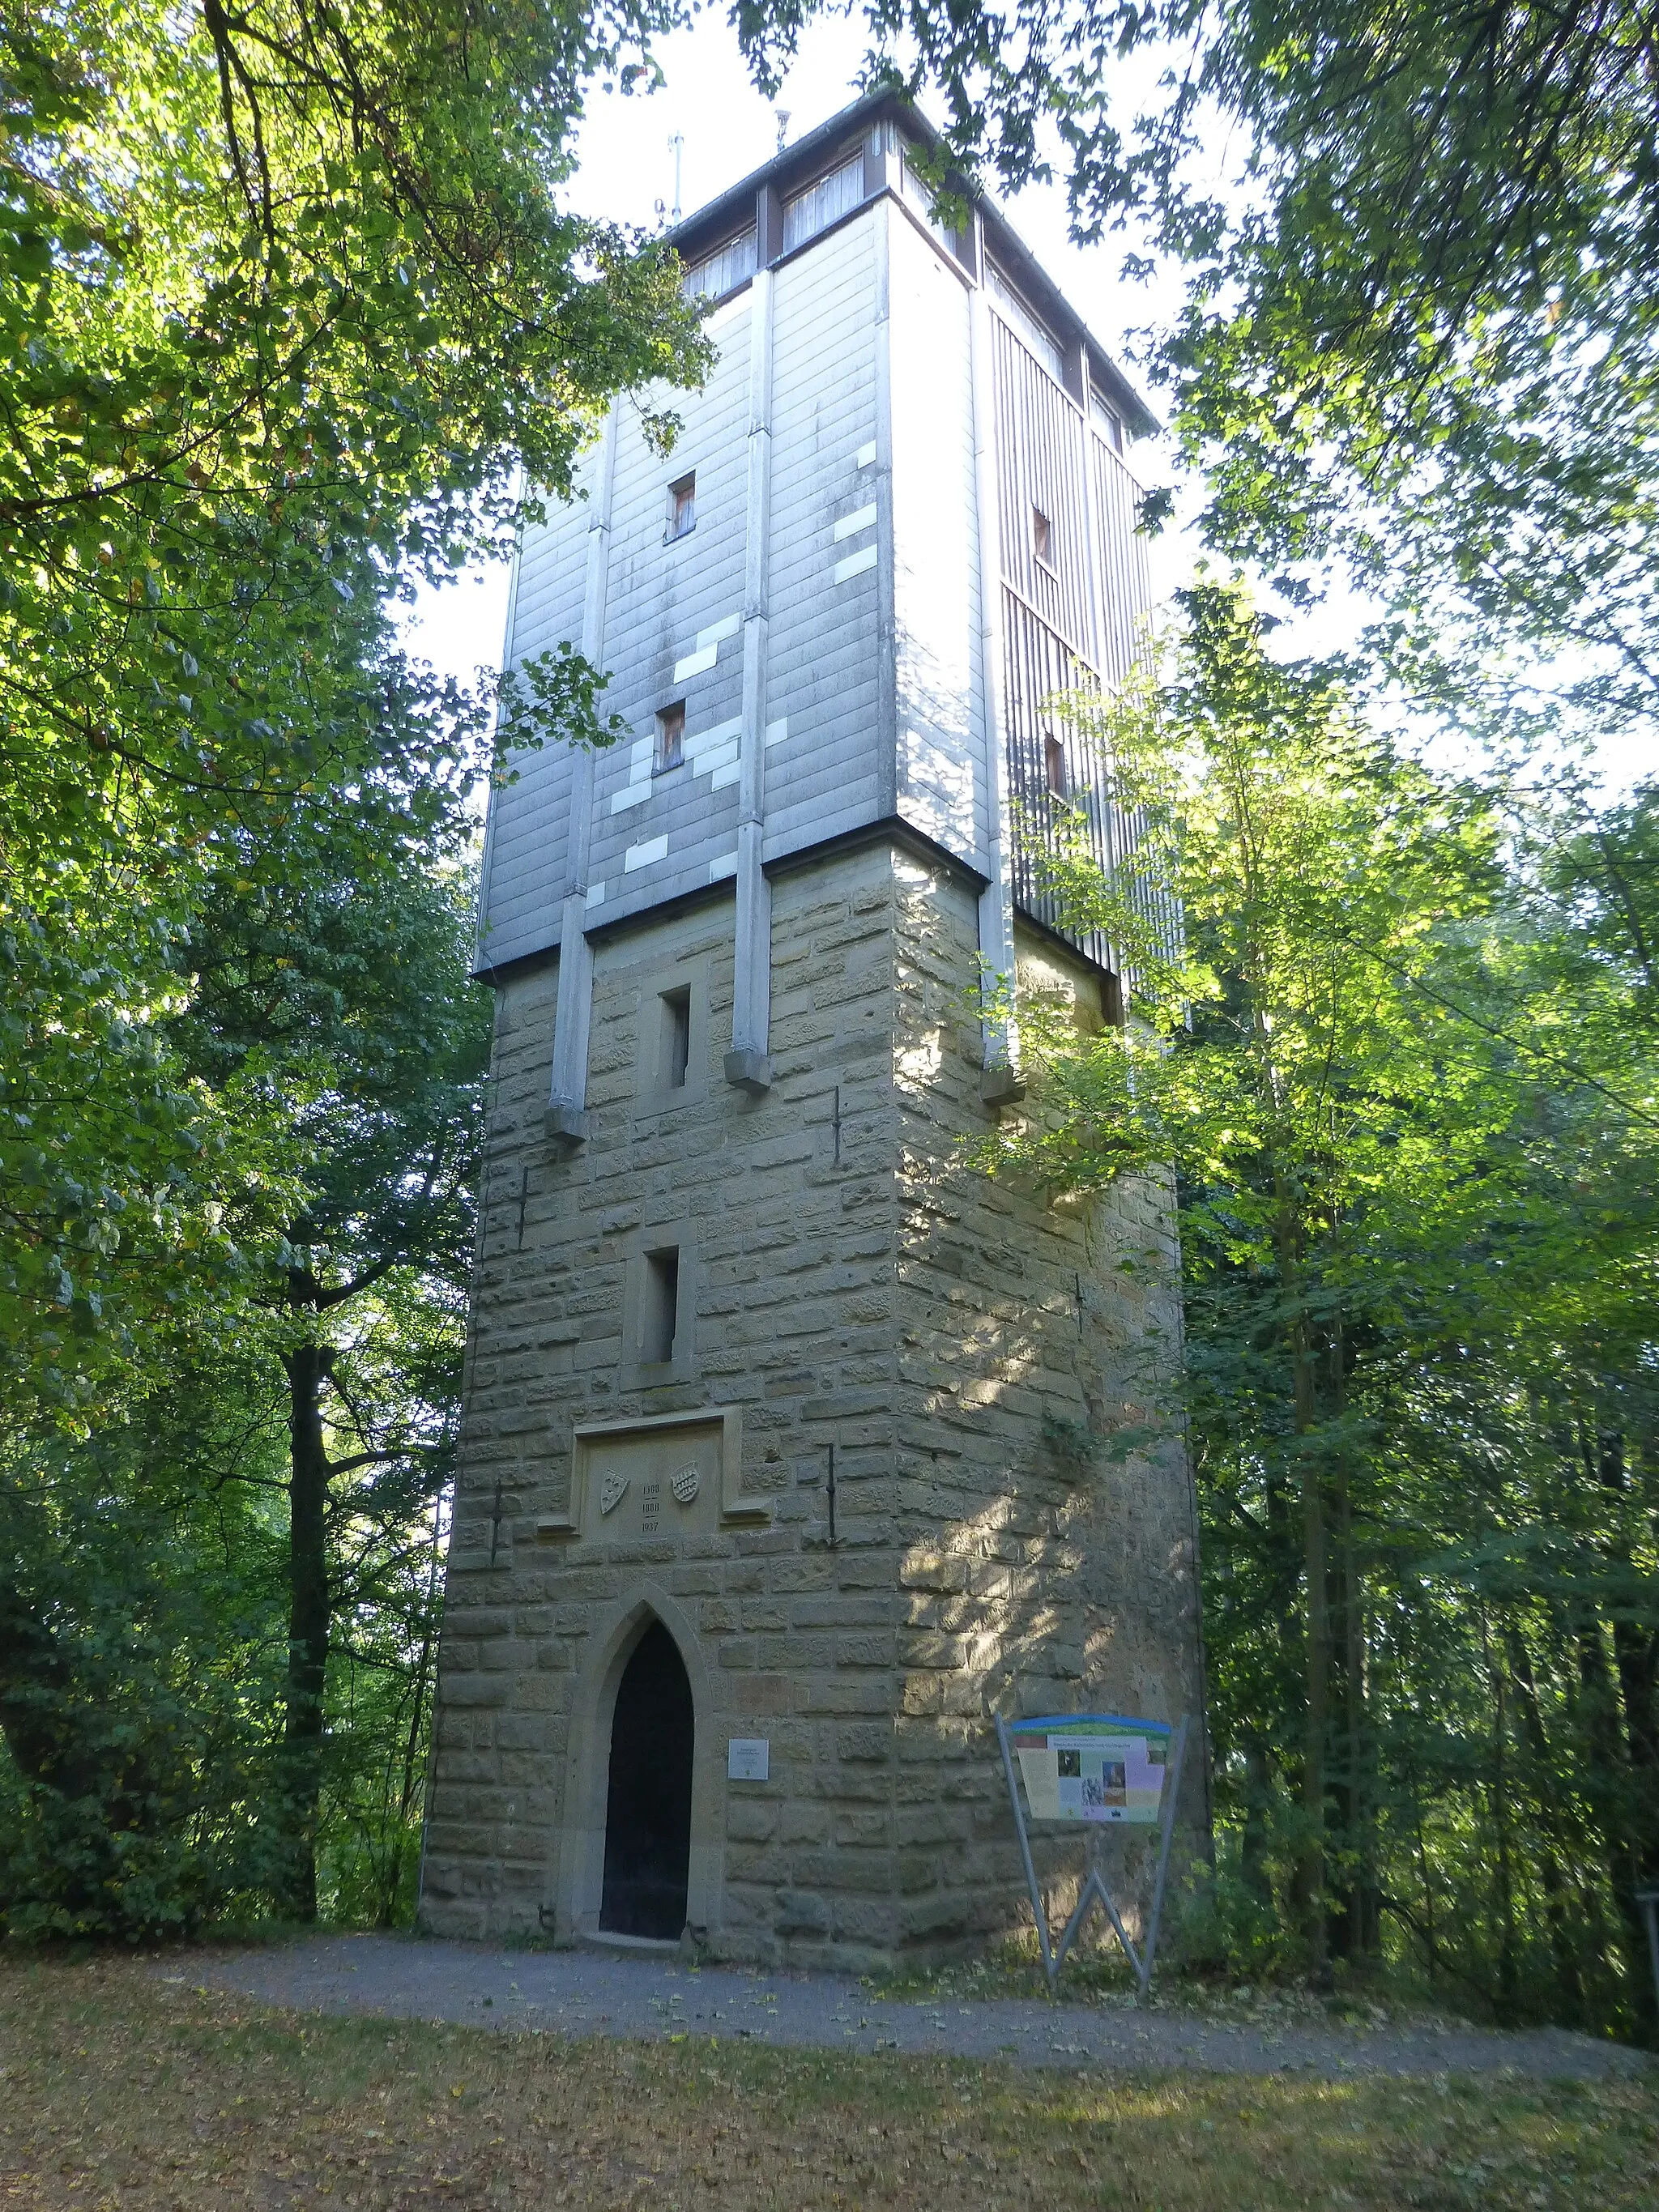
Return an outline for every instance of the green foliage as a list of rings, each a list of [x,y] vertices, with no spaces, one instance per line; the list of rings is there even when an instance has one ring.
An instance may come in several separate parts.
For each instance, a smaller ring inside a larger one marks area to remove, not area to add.
[[[1401,989],[1419,969],[1451,982],[1443,923],[1480,914],[1497,890],[1493,811],[1476,792],[1443,788],[1367,732],[1337,667],[1279,665],[1264,650],[1261,622],[1235,591],[1205,586],[1179,595],[1187,623],[1184,665],[1166,685],[1133,690],[1112,708],[1071,702],[1086,739],[1111,760],[1114,796],[1148,823],[1138,850],[1115,883],[1091,867],[1081,817],[1062,842],[1054,882],[1070,925],[1118,944],[1146,989],[1143,1019],[1076,1058],[1064,1030],[1051,1077],[1065,1118],[1032,1138],[1033,1162],[1054,1175],[1072,1144],[1098,1162],[1104,1145],[1126,1166],[1178,1160],[1191,1175],[1226,1178],[1241,1194],[1206,1231],[1234,1261],[1270,1258],[1279,1228],[1275,1177],[1296,1206],[1328,1217],[1362,1194],[1375,1198],[1406,1173],[1457,1175],[1440,1125],[1425,1141],[1416,1109],[1429,1091],[1443,1110],[1454,1089],[1474,1076],[1454,1012],[1437,999]],[[1148,918],[1160,902],[1148,892],[1181,899],[1188,923],[1184,945],[1170,949]],[[1488,1113],[1474,1100],[1462,1150],[1484,1143]],[[1198,1010],[1191,1039],[1173,1054],[1165,1047],[1186,1029],[1189,1009]],[[1242,1192],[1265,1177],[1267,1194],[1248,1201]]]
[[[1388,1960],[1496,2015],[1652,2027],[1633,1891],[1659,1849],[1659,1392],[1654,1388],[1659,1090],[1651,1001],[1653,794],[1595,819],[1562,808],[1504,828],[1504,793],[1453,785],[1395,756],[1361,715],[1340,666],[1275,662],[1261,622],[1236,589],[1205,586],[1182,596],[1186,623],[1168,677],[1109,708],[1073,701],[1111,796],[1144,810],[1146,834],[1116,882],[1102,881],[1077,837],[1054,880],[1072,925],[1103,930],[1139,961],[1142,992],[1129,1024],[1091,1038],[1062,1024],[1026,1023],[1033,1108],[986,1148],[992,1163],[1074,1190],[1168,1163],[1177,1170],[1187,1291],[1187,1415],[1200,1480],[1222,1866],[1207,1910],[1236,1966],[1250,1976]],[[1161,948],[1143,922],[1148,888],[1181,901],[1187,942]]]
[[[0,483],[0,949],[7,979],[0,1220],[0,1386],[74,1408],[96,1401],[100,1358],[125,1358],[131,1329],[236,1273],[246,1210],[285,1171],[235,1105],[218,1105],[165,1065],[153,1028],[180,988],[180,945],[203,900],[231,896],[252,852],[282,838],[311,798],[367,783],[401,793],[413,833],[438,838],[493,745],[536,742],[545,732],[608,743],[595,675],[572,653],[545,656],[496,700],[434,683],[398,650],[389,613],[398,592],[511,537],[519,474],[556,494],[611,393],[650,378],[693,378],[704,354],[669,254],[559,209],[565,143],[593,71],[629,76],[655,12],[437,4],[348,9],[27,3],[0,30],[0,356],[7,363]]]
[[[708,354],[669,252],[562,208],[569,138],[591,85],[650,82],[648,39],[678,12],[651,0],[585,9],[467,0],[162,5],[156,0],[22,1],[0,30],[0,1923],[12,1933],[150,1934],[226,1911],[313,1910],[319,1885],[339,1909],[386,1919],[407,1907],[425,1742],[487,1036],[487,1013],[466,983],[471,793],[514,747],[614,739],[599,674],[567,647],[471,689],[437,682],[399,648],[399,599],[510,541],[521,515],[569,489],[572,460],[617,392],[696,380]]]
[[[290,1127],[307,1156],[306,1196],[267,1255],[242,1351],[258,1352],[267,1425],[286,1424],[289,1535],[289,1658],[285,1696],[293,1910],[307,1917],[315,1908],[317,1825],[325,1794],[371,1849],[388,1900],[398,1892],[422,1766],[414,1748],[424,1729],[439,1596],[433,1568],[453,1453],[489,1033],[488,1000],[465,985],[473,887],[467,875],[394,867],[370,875],[332,812],[284,854],[276,881],[257,887],[252,904],[203,917],[212,950],[179,1030],[188,1058],[228,1080],[252,1072],[289,1105]],[[353,1740],[379,1729],[405,1739],[396,1822],[362,1807],[359,1785],[384,1786],[388,1759],[354,1765]]]
[[[457,1408],[489,1022],[487,1000],[466,983],[471,885],[464,872],[430,873],[388,840],[388,868],[372,876],[360,864],[364,823],[343,820],[338,802],[318,808],[284,849],[252,857],[240,892],[206,908],[197,925],[205,947],[186,1002],[161,1027],[173,1062],[211,1099],[252,1098],[292,1160],[291,1211],[251,1239],[229,1296],[183,1310],[139,1340],[111,1379],[90,1434],[22,1433],[0,1452],[0,1721],[11,1752],[0,1773],[14,1815],[0,1884],[0,1924],[21,1937],[76,1932],[139,1937],[224,1914],[314,1909],[318,1888],[340,1914],[390,1923],[411,1905]],[[314,1427],[319,1456],[307,1462],[295,1443],[296,1419]]]
[[[257,1818],[261,1782],[268,1766],[260,1716],[277,1687],[276,1658],[257,1600],[279,1550],[276,1529],[200,1486],[156,1476],[127,1435],[91,1445],[7,1451],[0,1470],[0,1925],[14,1939],[118,1935],[136,1939],[190,1931],[208,1912],[267,1884],[271,1869]]]

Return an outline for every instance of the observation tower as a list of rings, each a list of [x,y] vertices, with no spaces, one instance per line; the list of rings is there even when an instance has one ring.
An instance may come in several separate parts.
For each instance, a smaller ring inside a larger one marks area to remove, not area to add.
[[[990,1716],[1103,1707],[1170,1719],[1201,1711],[1194,1491],[1178,1425],[1157,1422],[1181,1353],[1178,1267],[1168,1188],[1153,1178],[1073,1203],[972,1170],[963,1146],[1022,1105],[1018,1010],[1032,992],[1059,998],[1085,1029],[1126,1018],[1109,947],[1058,933],[1034,860],[1054,801],[1079,806],[1107,863],[1126,834],[1077,735],[1044,711],[1055,690],[1121,680],[1135,653],[1146,587],[1128,446],[1154,425],[1125,378],[989,203],[946,228],[914,165],[928,126],[886,94],[854,106],[684,223],[674,235],[719,356],[665,459],[624,398],[580,467],[580,497],[525,532],[513,590],[508,663],[568,641],[603,668],[631,737],[605,753],[548,746],[491,798],[477,960],[496,997],[493,1086],[422,1874],[422,1923],[449,1934],[690,1944],[757,1962],[869,1964],[979,1943],[1028,1910]],[[1188,1763],[1182,1825],[1206,1820],[1202,1743]],[[979,998],[985,973],[1014,980],[1012,1000]]]

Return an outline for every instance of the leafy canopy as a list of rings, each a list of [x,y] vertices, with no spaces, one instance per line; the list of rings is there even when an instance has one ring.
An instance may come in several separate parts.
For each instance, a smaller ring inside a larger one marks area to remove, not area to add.
[[[0,37],[0,962],[6,1024],[0,1079],[0,1386],[71,1409],[94,1391],[100,1362],[125,1358],[136,1326],[198,1300],[287,1205],[288,1156],[255,1097],[212,1090],[168,1056],[156,1024],[186,997],[204,902],[240,884],[313,799],[366,791],[364,869],[464,836],[465,790],[495,746],[562,734],[605,743],[597,675],[571,653],[546,655],[496,700],[435,683],[401,653],[391,618],[398,592],[509,538],[520,512],[519,471],[556,495],[611,394],[653,379],[694,379],[705,353],[665,251],[561,209],[568,136],[594,75],[633,82],[665,10],[512,5],[166,7],[155,0],[23,0]]]
[[[1115,703],[1062,702],[1101,767],[1097,798],[1141,809],[1145,836],[1112,880],[1091,864],[1080,814],[1059,840],[1053,886],[1068,927],[1114,940],[1139,975],[1133,1018],[1121,1030],[1081,1030],[1066,1005],[1023,1002],[1031,1096],[981,1149],[983,1161],[1066,1192],[1176,1169],[1185,1295],[1184,1417],[1198,1471],[1222,1859],[1213,1902],[1228,1956],[1251,1973],[1387,1955],[1474,1990],[1500,2016],[1640,2027],[1646,1950],[1632,1893],[1650,1874],[1659,1785],[1659,1395],[1654,1390],[1659,1082],[1651,1000],[1653,793],[1595,817],[1442,778],[1398,756],[1368,720],[1341,664],[1276,659],[1267,625],[1236,586],[1192,589],[1165,665]],[[1186,943],[1171,950],[1146,922],[1171,899],[1185,912]]]
[[[1030,0],[1013,15],[954,0],[867,0],[872,72],[943,100],[950,156],[1008,190],[1064,172],[1076,235],[1091,243],[1116,228],[1186,267],[1186,292],[1174,329],[1153,344],[1148,366],[1172,393],[1172,423],[1184,462],[1202,473],[1209,542],[1306,598],[1341,566],[1384,603],[1372,645],[1423,702],[1525,735],[1650,731],[1658,702],[1653,652],[1659,493],[1655,462],[1659,118],[1652,88],[1652,21],[1640,5],[1431,5],[1425,0]],[[782,67],[816,0],[740,1],[735,20],[763,77]]]
[[[1279,662],[1267,649],[1267,624],[1237,588],[1204,583],[1176,596],[1183,619],[1179,664],[1163,684],[1145,676],[1115,702],[1077,697],[1066,704],[1088,751],[1106,762],[1111,795],[1146,829],[1115,879],[1090,862],[1081,817],[1061,839],[1054,884],[1067,928],[1104,934],[1140,977],[1136,1020],[1086,1042],[1027,1012],[1027,1035],[1054,1113],[1011,1140],[1043,1178],[1081,1183],[1165,1163],[1233,1194],[1211,1225],[1237,1257],[1273,1240],[1283,1204],[1327,1220],[1402,1182],[1456,1177],[1483,1144],[1491,1109],[1475,1097],[1484,1070],[1447,1000],[1455,956],[1445,927],[1487,911],[1496,890],[1497,821],[1482,793],[1437,783],[1367,728],[1340,665]],[[1146,921],[1174,900],[1185,915],[1185,939],[1171,948]],[[1460,1097],[1470,1106],[1467,1135],[1449,1152],[1447,1112]]]

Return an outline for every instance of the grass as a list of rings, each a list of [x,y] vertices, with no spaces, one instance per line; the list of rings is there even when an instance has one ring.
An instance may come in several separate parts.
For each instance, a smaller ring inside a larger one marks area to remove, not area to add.
[[[1401,1973],[1383,1971],[1342,1980],[1332,1992],[1318,1995],[1304,1983],[1243,1984],[1165,1970],[1154,1982],[1152,2001],[1157,2008],[1219,2024],[1295,2023],[1316,2027],[1337,2020],[1352,2025],[1462,2028],[1474,2024]],[[914,1968],[869,1979],[869,1986],[882,1998],[899,2000],[1017,1997],[1042,1999],[1050,1993],[1034,1939],[1028,1932],[973,1959],[928,1969]],[[1057,1991],[1066,2003],[1125,2006],[1134,2002],[1136,1981],[1120,1949],[1109,1938],[1079,1948],[1066,1959]]]
[[[0,1966],[0,2208],[119,2208],[119,2212],[427,2208],[651,2207],[651,2212],[809,2212],[809,2208],[1136,2207],[1142,2212],[1376,2207],[1651,2208],[1659,2198],[1659,2095],[1647,2082],[1531,2085],[1500,2078],[1320,2082],[1283,2077],[1054,2075],[978,2063],[787,2051],[680,2037],[653,2045],[563,2040],[460,2027],[283,2014],[231,1996],[163,1983],[137,1960]]]

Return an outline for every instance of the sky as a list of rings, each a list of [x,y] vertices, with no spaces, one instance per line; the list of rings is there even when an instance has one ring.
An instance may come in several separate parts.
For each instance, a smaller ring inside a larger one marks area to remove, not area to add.
[[[595,88],[576,145],[578,165],[564,194],[575,212],[650,228],[661,227],[673,208],[676,172],[671,138],[680,137],[680,207],[689,215],[766,161],[776,149],[780,109],[793,142],[857,97],[854,80],[866,47],[862,11],[854,18],[820,18],[804,30],[796,62],[775,103],[769,103],[751,85],[730,26],[713,11],[662,41],[656,50],[667,82],[654,94],[627,96]],[[1135,334],[1173,313],[1179,299],[1175,276],[1146,285],[1121,280],[1122,239],[1082,249],[1068,237],[1063,185],[1036,185],[1002,204],[1014,226],[1090,327],[1137,382]],[[503,563],[420,596],[406,629],[411,648],[441,672],[470,680],[481,665],[499,669],[505,630],[507,570]],[[1363,602],[1337,588],[1307,623],[1280,633],[1280,650],[1317,653],[1341,648],[1354,638],[1367,612]],[[1150,543],[1154,605],[1163,603],[1190,575],[1198,548],[1178,519],[1197,505],[1197,486],[1188,484],[1176,507],[1177,523]],[[1601,754],[1603,777],[1615,790],[1652,771],[1633,738]],[[1132,464],[1144,484],[1171,482],[1174,461],[1164,440],[1137,445]],[[1472,757],[1454,762],[1440,757],[1440,741],[1422,747],[1439,767],[1473,767]],[[1228,148],[1213,149],[1218,173],[1227,167]]]
[[[681,206],[689,215],[766,161],[777,147],[777,110],[787,111],[789,141],[799,139],[858,96],[854,79],[866,44],[863,20],[820,19],[804,32],[796,63],[774,105],[755,91],[738,53],[735,34],[720,16],[708,13],[656,48],[667,80],[665,88],[647,97],[594,93],[577,144],[579,166],[564,194],[570,207],[585,215],[656,228],[674,202],[675,166],[670,137],[681,137]],[[1117,279],[1121,242],[1080,250],[1067,237],[1063,187],[1035,187],[1005,204],[1014,226],[1109,350],[1130,368],[1122,334],[1151,320],[1159,301]],[[408,631],[412,648],[443,672],[469,679],[481,663],[498,667],[505,629],[507,572],[504,565],[421,597]],[[1153,543],[1154,589],[1163,599],[1190,567],[1190,550],[1176,538]],[[1156,481],[1167,471],[1155,444],[1137,447],[1134,464],[1143,480]]]

